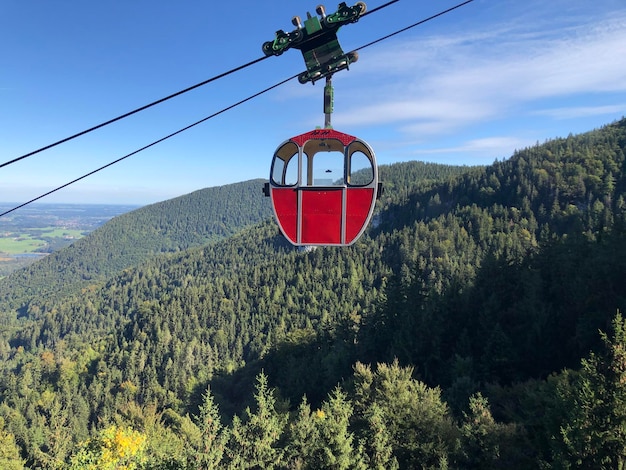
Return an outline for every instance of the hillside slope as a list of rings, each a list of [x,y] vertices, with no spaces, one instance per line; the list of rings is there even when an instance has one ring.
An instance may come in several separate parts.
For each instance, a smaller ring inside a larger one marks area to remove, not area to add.
[[[0,298],[3,304],[16,307],[26,304],[33,298],[41,300],[75,291],[90,284],[101,282],[110,276],[160,253],[176,252],[229,237],[243,228],[258,223],[272,215],[270,203],[261,193],[263,181],[259,179],[218,187],[204,189],[166,201],[150,205],[116,217],[84,238],[67,248],[54,253],[39,262],[0,281]]]

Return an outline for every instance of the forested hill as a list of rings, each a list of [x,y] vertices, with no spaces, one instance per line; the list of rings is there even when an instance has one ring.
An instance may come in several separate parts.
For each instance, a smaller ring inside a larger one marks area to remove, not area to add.
[[[615,312],[626,310],[626,119],[597,130],[521,150],[504,162],[415,183],[390,184],[380,205],[380,223],[353,246],[300,252],[287,245],[272,221],[266,221],[219,242],[165,256],[153,257],[93,288],[55,302],[29,304],[17,322],[5,322],[0,347],[0,439],[32,468],[98,468],[120,446],[116,464],[149,468],[616,468],[625,461],[626,391],[623,352],[626,347],[626,322]],[[395,165],[386,170],[390,182],[407,174]]]
[[[228,238],[242,229],[251,226],[272,216],[271,202],[261,192],[265,180],[257,179],[240,183],[204,189],[166,201],[146,206],[113,219],[103,226],[69,247],[54,253],[41,261],[0,281],[0,303],[8,317],[27,312],[27,305],[34,306],[75,293],[84,288],[92,289],[121,271],[160,254],[184,251],[189,248]],[[453,176],[469,171],[469,167],[417,162],[408,162],[380,167],[380,178],[387,189],[386,201],[395,201],[408,194],[417,187],[425,187]]]
[[[537,228],[543,227],[550,232],[565,234],[595,233],[612,226],[614,212],[621,213],[625,205],[624,192],[626,186],[623,163],[624,153],[624,131],[625,121],[621,120],[600,130],[590,132],[577,136],[555,139],[517,152],[509,159],[495,163],[479,171],[467,172],[460,177],[451,179],[445,184],[434,187],[427,191],[415,191],[386,213],[390,229],[413,224],[417,220],[429,220],[444,214],[491,208],[498,210],[515,222],[521,221],[530,232],[539,235]],[[469,218],[470,226],[476,228]]]
[[[271,216],[272,211],[269,201],[261,195],[263,180],[257,179],[239,183],[204,189],[169,200],[144,207],[117,217],[71,246],[52,254],[41,261],[0,281],[0,299],[6,304],[17,307],[33,298],[43,299],[52,294],[74,291],[78,288],[105,280],[110,276],[160,253],[175,252],[202,245],[229,237],[243,228],[257,223]]]

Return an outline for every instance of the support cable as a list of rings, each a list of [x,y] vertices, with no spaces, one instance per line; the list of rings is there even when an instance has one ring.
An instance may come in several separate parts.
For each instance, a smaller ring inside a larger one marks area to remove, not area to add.
[[[149,144],[94,170],[58,187],[19,205],[0,214],[1,217],[45,197],[69,186],[88,177],[138,153],[179,134],[185,131],[232,109],[265,93],[284,84],[298,76],[299,75],[295,75],[254,94],[204,118],[176,131]]]
[[[432,20],[450,12],[474,1],[475,0],[467,0],[446,10],[440,12],[406,27],[373,41],[362,46],[352,51],[355,52],[366,48],[383,41],[408,30]],[[388,5],[384,5],[378,8],[381,8]]]
[[[212,82],[260,62],[268,58],[270,56],[264,56],[259,58],[208,79],[204,81],[184,89],[160,99],[97,125],[60,140],[13,159],[0,164],[0,168],[7,166],[39,153],[84,135],[135,114],[157,105],[188,92]],[[400,0],[393,0],[362,15],[366,16],[399,1]]]
[[[210,78],[204,81],[172,94],[107,121],[68,137],[38,149],[6,162],[0,164],[0,168],[4,167],[54,147],[96,130],[142,111],[188,92],[197,88],[241,70],[268,58],[267,55]]]
[[[4,212],[0,214],[1,217],[34,202],[90,176],[140,152],[168,139],[240,105],[284,84],[300,75],[301,74],[297,74],[250,96],[242,100],[196,122],[151,143],[103,166],[41,195]],[[475,0],[467,0],[448,9],[438,13],[411,25],[366,44],[354,50],[357,51],[364,49],[424,23],[434,19],[470,3]],[[141,110],[159,103],[221,77],[219,76],[213,78],[170,96],[145,106],[109,122],[113,122]],[[103,126],[108,123],[104,123],[96,127],[71,137],[63,140],[15,160],[16,161],[79,136]],[[230,71],[220,76],[228,74],[264,59],[270,56],[267,56]],[[400,0],[393,0],[371,11],[373,12]]]
[[[361,18],[366,16],[370,14],[378,11],[399,1],[401,0],[392,0],[388,2],[387,3],[368,11],[367,11],[361,15]]]

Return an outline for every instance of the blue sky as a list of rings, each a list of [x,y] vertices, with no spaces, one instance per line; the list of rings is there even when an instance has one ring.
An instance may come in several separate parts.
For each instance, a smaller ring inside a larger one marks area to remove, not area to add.
[[[413,160],[466,165],[489,164],[537,142],[597,128],[626,116],[626,5],[623,0],[476,0],[466,6],[359,52],[359,62],[334,77],[335,99],[334,128],[363,138],[375,149],[379,164]],[[261,45],[279,29],[292,30],[291,16],[313,13],[320,0],[242,0],[238,2],[115,0],[105,2],[29,0],[3,0],[0,18],[0,162],[5,162],[262,56]],[[323,124],[322,101],[323,83],[303,85],[295,80],[40,201],[147,204],[208,187],[268,176],[273,150],[286,139]],[[68,143],[0,169],[0,201],[24,202],[304,70],[301,53],[292,50]],[[455,1],[402,0],[338,31],[343,48],[349,51],[459,3]],[[370,10],[386,2],[369,0]],[[327,10],[334,11],[336,3],[326,3]]]

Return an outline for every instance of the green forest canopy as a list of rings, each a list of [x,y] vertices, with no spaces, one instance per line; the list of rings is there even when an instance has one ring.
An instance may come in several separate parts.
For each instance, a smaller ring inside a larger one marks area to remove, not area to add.
[[[0,431],[10,465],[47,468],[102,468],[106,465],[134,468],[452,468],[614,467],[623,463],[625,446],[623,373],[624,321],[618,312],[626,309],[626,250],[624,242],[626,119],[584,134],[557,139],[516,152],[511,158],[480,169],[409,163],[380,168],[386,191],[377,208],[377,223],[355,246],[299,252],[285,242],[272,221],[243,216],[221,240],[185,230],[163,205],[143,224],[134,212],[88,236],[82,246],[3,280],[1,320]],[[98,237],[101,230],[121,253],[130,250],[147,253],[123,266],[108,265]],[[204,205],[185,203],[186,217],[201,224]],[[156,243],[133,240],[132,226],[155,234]]]

